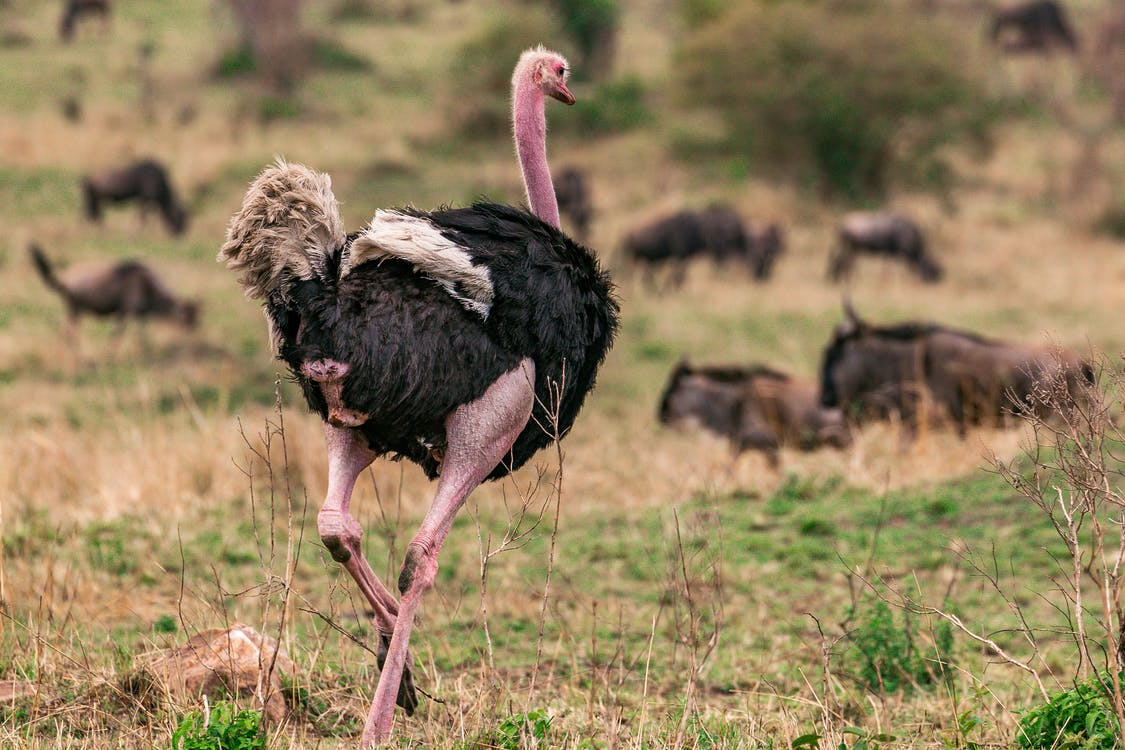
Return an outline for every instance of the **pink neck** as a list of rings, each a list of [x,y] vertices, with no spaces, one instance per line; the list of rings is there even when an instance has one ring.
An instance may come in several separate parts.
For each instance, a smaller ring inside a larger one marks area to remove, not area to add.
[[[560,224],[556,197],[547,162],[546,141],[545,96],[540,88],[531,81],[529,75],[519,77],[513,93],[513,122],[516,147],[528,200],[532,211],[539,218],[557,228]]]

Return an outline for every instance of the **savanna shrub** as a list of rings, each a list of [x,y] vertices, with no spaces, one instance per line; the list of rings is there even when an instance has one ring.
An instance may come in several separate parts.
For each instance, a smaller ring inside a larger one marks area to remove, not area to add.
[[[866,690],[881,694],[887,694],[936,684],[949,676],[951,668],[949,658],[953,643],[952,629],[947,622],[941,621],[933,631],[933,644],[919,644],[908,615],[904,612],[901,625],[896,622],[891,609],[885,601],[878,600],[856,609],[857,626],[849,634],[849,647],[844,656],[844,663],[858,683]]]
[[[611,71],[615,49],[615,44],[619,13],[617,0],[552,0],[560,17],[563,29],[577,46],[580,64],[574,72],[578,80],[606,78]]]
[[[504,718],[495,730],[467,745],[457,745],[458,748],[470,748],[487,747],[502,750],[518,750],[525,747],[546,747],[546,740],[551,726],[551,718],[544,710],[534,710],[524,714],[514,714]]]
[[[1125,197],[1120,200],[1106,209],[1096,223],[1096,230],[1120,240],[1125,240]]]
[[[542,8],[529,6],[517,14],[503,14],[497,21],[469,40],[454,57],[455,63],[449,74],[449,81],[452,85],[450,105],[451,120],[463,134],[475,138],[494,137],[498,139],[510,139],[510,91],[512,72],[520,53],[544,40],[558,38],[557,24],[551,15]]]
[[[172,737],[172,750],[265,750],[265,737],[261,730],[261,713],[247,708],[239,712],[231,703],[221,701],[212,706],[208,718],[198,711],[190,712],[184,716]]]
[[[1017,734],[1020,747],[1030,750],[1110,750],[1120,747],[1117,718],[1106,689],[1097,678],[1091,678],[1055,696],[1047,703],[1036,707],[1021,717]],[[1108,680],[1108,675],[1103,675],[1102,680]]]
[[[965,46],[965,31],[946,27],[940,20],[916,15],[902,5],[891,11],[879,3],[823,3],[783,0],[777,2],[737,4],[687,34],[677,50],[676,73],[680,97],[687,105],[715,111],[726,126],[724,148],[746,154],[755,165],[809,180],[826,192],[850,198],[879,195],[894,181],[924,186],[946,187],[951,175],[941,148],[958,140],[985,145],[988,127],[1000,110],[991,100]]]
[[[585,136],[623,132],[652,121],[652,113],[646,101],[644,85],[638,78],[626,77],[609,81],[596,87],[594,91],[579,99],[572,107],[555,108],[551,116],[552,130]]]

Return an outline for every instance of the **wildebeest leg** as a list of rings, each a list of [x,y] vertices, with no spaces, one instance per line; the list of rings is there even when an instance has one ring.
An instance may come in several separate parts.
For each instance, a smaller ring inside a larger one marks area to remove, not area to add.
[[[678,259],[671,262],[672,272],[670,279],[671,288],[678,291],[683,285],[686,277],[687,265],[687,261]]]
[[[140,228],[143,230],[147,228],[148,220],[148,214],[150,206],[148,199],[142,196],[138,200],[138,211]]]
[[[68,306],[66,318],[63,325],[63,337],[67,350],[73,353],[74,370],[81,370],[82,361],[81,354],[81,345],[78,326],[79,320],[78,312],[72,306]]]
[[[515,440],[528,422],[534,402],[534,363],[524,358],[518,367],[500,376],[479,399],[458,407],[446,420],[447,447],[434,500],[419,530],[409,545],[399,582],[402,597],[388,653],[364,730],[361,747],[389,738],[394,716],[394,696],[398,691],[411,631],[422,595],[432,587],[437,571],[437,557],[458,512],[471,492],[508,454]]]
[[[762,452],[766,457],[771,467],[775,469],[779,466],[779,445],[776,437],[770,431],[756,427],[741,429],[735,439],[736,450],[740,453],[752,449]]]
[[[840,281],[844,276],[849,275],[854,261],[855,249],[850,243],[845,240],[841,240],[835,252],[830,259],[828,273],[830,279],[835,282]]]

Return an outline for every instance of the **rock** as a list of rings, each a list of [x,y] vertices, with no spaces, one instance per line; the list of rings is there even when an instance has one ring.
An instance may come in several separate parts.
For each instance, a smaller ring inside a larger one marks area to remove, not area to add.
[[[273,723],[281,722],[286,713],[286,704],[281,691],[281,675],[293,675],[296,666],[273,638],[260,634],[250,626],[237,624],[226,629],[218,628],[201,632],[189,639],[183,646],[159,656],[149,665],[150,670],[165,684],[170,694],[182,697],[205,693],[213,697],[220,692],[257,696],[264,703],[264,715]],[[275,655],[276,659],[270,672]]]
[[[11,702],[19,698],[30,696],[35,694],[37,687],[35,682],[20,680],[0,680],[0,703]]]

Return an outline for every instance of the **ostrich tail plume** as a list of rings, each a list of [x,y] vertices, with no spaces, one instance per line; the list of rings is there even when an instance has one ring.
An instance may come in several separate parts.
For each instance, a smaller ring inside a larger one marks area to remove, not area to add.
[[[329,260],[341,251],[347,240],[329,176],[301,165],[287,163],[279,159],[276,164],[263,171],[249,187],[240,210],[232,217],[218,259],[227,263],[228,268],[240,274],[239,281],[248,297],[262,300],[278,294],[284,297],[288,286],[294,279],[309,280],[316,278],[330,280]]]

